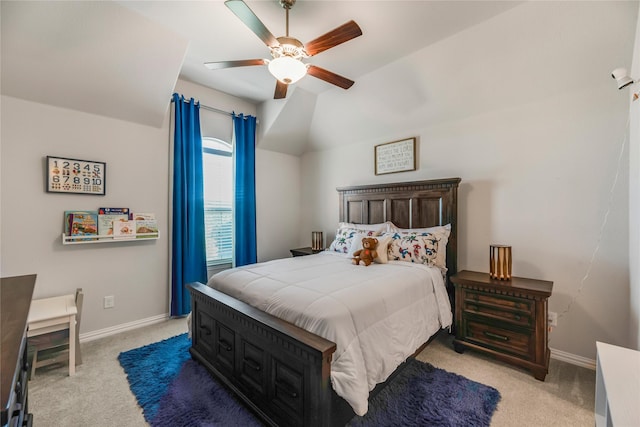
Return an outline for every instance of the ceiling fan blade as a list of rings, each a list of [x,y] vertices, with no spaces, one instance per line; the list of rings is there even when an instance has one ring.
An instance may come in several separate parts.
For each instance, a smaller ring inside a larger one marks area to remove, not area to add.
[[[319,53],[362,35],[362,31],[356,22],[352,20],[305,44],[305,50],[309,56],[313,56]]]
[[[279,46],[279,43],[275,37],[266,27],[248,6],[241,0],[226,0],[225,5],[248,27],[269,47],[274,47]]]
[[[339,75],[322,68],[313,65],[309,65],[307,70],[307,74],[311,75],[317,78],[340,87],[344,89],[349,89],[355,82],[351,80]]]
[[[276,86],[274,95],[274,99],[284,99],[286,96],[288,85],[278,80],[276,80]]]
[[[203,63],[206,67],[213,70],[237,67],[248,66],[262,65],[266,65],[266,61],[263,59],[250,59],[248,60],[241,60],[225,61],[211,62]]]

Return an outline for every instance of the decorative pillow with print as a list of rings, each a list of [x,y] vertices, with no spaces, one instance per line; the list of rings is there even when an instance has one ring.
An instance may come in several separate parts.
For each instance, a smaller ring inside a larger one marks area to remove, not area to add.
[[[446,262],[447,246],[451,231],[451,224],[447,224],[443,226],[436,226],[424,228],[420,228],[404,229],[393,226],[390,231],[394,233],[410,234],[412,233],[422,235],[425,233],[430,233],[434,235],[438,238],[438,253],[434,264],[446,270]]]
[[[437,258],[440,238],[432,233],[425,232],[423,233],[393,233],[391,242],[388,251],[388,256],[390,260],[402,261],[433,265],[444,268],[444,266],[437,265]]]
[[[376,231],[370,230],[361,230],[349,228],[339,228],[336,232],[336,236],[334,240],[329,247],[329,251],[332,251],[341,253],[348,254],[351,248],[353,240],[356,236],[361,235],[367,237],[371,237],[379,235]]]

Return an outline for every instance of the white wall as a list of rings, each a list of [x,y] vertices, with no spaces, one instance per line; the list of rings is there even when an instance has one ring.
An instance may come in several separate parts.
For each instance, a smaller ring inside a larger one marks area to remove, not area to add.
[[[358,79],[348,96],[334,91],[320,95],[312,129],[313,144],[319,151],[303,155],[302,236],[319,227],[331,235],[338,220],[337,186],[461,176],[459,197],[459,269],[488,271],[488,247],[492,242],[513,245],[513,275],[554,281],[549,309],[559,313],[559,325],[551,335],[551,347],[589,360],[595,359],[595,340],[622,345],[629,343],[628,179],[628,144],[623,145],[629,99],[617,90],[609,71],[630,60],[637,17],[637,3],[581,2],[528,2],[488,21]],[[412,136],[418,137],[418,171],[377,176],[373,175],[373,145]],[[350,140],[360,141],[356,145],[340,147]]]
[[[629,130],[630,148],[629,153],[630,183],[629,187],[630,221],[629,237],[630,241],[629,261],[630,269],[630,316],[629,347],[640,350],[640,219],[640,172],[640,101],[630,101],[630,111]],[[640,16],[639,14],[636,29],[636,34],[634,48],[633,62],[630,73],[634,81],[640,79]],[[622,90],[629,95],[629,99],[633,99],[631,93],[640,94],[640,84],[636,83],[627,88]],[[620,66],[628,67],[627,63]]]
[[[290,249],[302,246],[310,246],[310,238],[300,244],[298,240],[299,236],[301,208],[300,157],[258,149],[256,153],[256,174],[257,234],[258,244],[257,253],[259,262],[291,256]]]
[[[168,301],[168,191],[168,127],[156,128],[3,96],[2,101],[1,211],[2,249],[1,276],[38,273],[34,297],[39,298],[74,292],[76,287],[82,287],[85,294],[81,332],[93,331],[167,313]],[[101,206],[128,207],[134,210],[156,213],[161,239],[141,242],[75,245],[61,245],[63,210],[95,210]],[[50,155],[106,162],[106,196],[45,193],[45,155]],[[103,310],[103,298],[106,294],[115,296],[115,308]]]
[[[168,314],[170,218],[169,203],[170,170],[169,109],[162,129],[2,96],[0,171],[1,195],[0,228],[1,276],[38,273],[34,297],[39,298],[73,292],[76,287],[83,287],[85,295],[81,333],[90,334]],[[299,158],[258,150],[256,154],[258,235],[258,256],[261,261],[287,255],[290,248],[297,243],[300,189]],[[61,245],[63,211],[96,209],[101,206],[126,207],[143,212],[156,212],[161,239],[141,242],[79,245]],[[106,196],[71,195],[45,192],[44,158],[49,155],[107,162]],[[239,99],[184,81],[177,81],[176,92],[198,99],[203,104],[223,110],[255,115],[255,106]],[[103,298],[106,294],[115,296],[115,308],[103,310]]]

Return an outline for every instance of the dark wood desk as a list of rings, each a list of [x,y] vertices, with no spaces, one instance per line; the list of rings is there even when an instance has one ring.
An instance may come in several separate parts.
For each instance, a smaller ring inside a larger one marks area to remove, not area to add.
[[[36,279],[36,275],[21,276],[0,278],[0,307],[1,311],[0,320],[1,350],[0,369],[0,393],[2,405],[1,426],[9,425],[16,426],[31,425],[31,416],[28,412],[27,390],[29,366],[28,368],[26,335],[27,319]]]

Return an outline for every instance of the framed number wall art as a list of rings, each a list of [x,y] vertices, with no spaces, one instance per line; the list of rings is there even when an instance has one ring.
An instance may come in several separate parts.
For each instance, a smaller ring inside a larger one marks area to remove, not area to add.
[[[47,156],[47,192],[101,195],[106,195],[106,163],[93,161]]]

